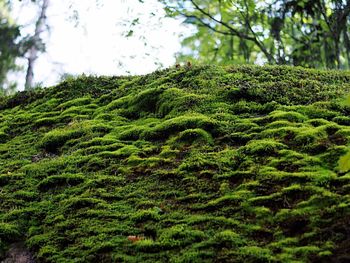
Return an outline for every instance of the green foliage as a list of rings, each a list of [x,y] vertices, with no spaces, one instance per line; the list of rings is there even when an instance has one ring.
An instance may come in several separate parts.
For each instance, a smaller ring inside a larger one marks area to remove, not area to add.
[[[196,65],[185,70],[172,68],[140,77],[99,78],[87,77],[66,80],[58,86],[36,91],[15,94],[0,101],[0,257],[2,261],[11,244],[23,242],[39,262],[321,262],[329,260],[340,261],[346,254],[350,240],[346,233],[350,219],[349,200],[350,178],[347,165],[350,131],[347,121],[349,110],[338,98],[348,92],[349,72],[307,70],[285,67],[200,67]]]
[[[223,64],[263,63],[322,68],[349,68],[349,10],[349,6],[346,1],[328,0],[319,2],[315,1],[286,1],[282,0],[272,1],[242,0],[203,1],[183,0],[177,1],[161,0],[168,16],[184,19],[184,23],[191,25],[195,29],[193,34],[183,39],[182,43],[183,49],[178,59],[183,61],[192,60],[208,63],[213,62]],[[318,81],[303,79],[301,87],[318,85]],[[286,81],[284,85],[289,85]]]
[[[17,70],[18,68],[15,63],[16,58],[21,56],[20,46],[17,41],[20,35],[20,30],[19,25],[16,24],[10,16],[10,5],[8,1],[0,0],[0,7],[1,11],[0,16],[0,95],[4,95],[4,93],[13,91],[15,87],[15,83],[7,83],[7,73],[12,70]]]

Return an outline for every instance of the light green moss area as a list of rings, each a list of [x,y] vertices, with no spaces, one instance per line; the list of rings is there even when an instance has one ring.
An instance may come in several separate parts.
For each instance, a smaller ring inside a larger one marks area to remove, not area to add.
[[[41,90],[22,92],[0,99],[0,260],[4,257],[10,245],[22,241],[35,256],[36,262],[327,262],[346,262],[350,257],[350,177],[349,173],[350,107],[344,101],[350,90],[350,72],[306,70],[301,68],[241,66],[233,67],[195,66],[191,68],[171,68],[143,76],[123,77],[82,77],[68,80],[54,87]],[[129,241],[128,236],[137,236],[137,242]]]

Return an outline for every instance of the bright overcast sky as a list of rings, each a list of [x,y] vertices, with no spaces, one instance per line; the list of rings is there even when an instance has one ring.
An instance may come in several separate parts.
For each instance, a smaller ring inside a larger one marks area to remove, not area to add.
[[[157,0],[145,0],[143,4],[136,0],[63,0],[55,1],[51,0],[47,15],[50,32],[46,37],[46,53],[41,55],[35,64],[35,82],[42,82],[45,86],[55,84],[61,75],[65,73],[76,75],[81,73],[104,75],[141,74],[152,72],[161,66],[166,67],[175,64],[175,53],[179,51],[181,34],[188,34],[189,30],[182,25],[180,21],[169,18],[163,18],[164,12]],[[14,4],[13,15],[21,25],[33,22],[37,10],[27,5]],[[140,26],[135,29],[135,34],[129,38],[122,36],[130,26],[125,21],[140,17]],[[23,29],[24,34],[34,31],[32,26]],[[16,76],[16,79],[24,79],[24,76]],[[71,19],[78,14],[78,20]],[[149,15],[153,12],[153,16]]]

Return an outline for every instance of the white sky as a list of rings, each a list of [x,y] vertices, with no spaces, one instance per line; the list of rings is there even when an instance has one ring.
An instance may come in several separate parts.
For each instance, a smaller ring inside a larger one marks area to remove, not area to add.
[[[83,73],[87,74],[108,75],[142,74],[151,72],[162,66],[166,67],[175,64],[175,53],[180,50],[180,37],[191,32],[177,20],[163,17],[165,13],[157,0],[145,0],[143,4],[136,0],[61,0],[57,1],[51,0],[47,15],[51,33],[45,35],[47,53],[41,54],[37,61],[34,70],[36,83],[41,83],[46,86],[55,84],[63,73],[67,73],[75,75]],[[15,1],[12,12],[18,23],[32,25],[37,11],[29,2],[25,5]],[[140,17],[140,25],[136,28],[133,36],[127,39],[123,34],[130,28],[126,21]],[[24,85],[24,74],[11,76],[22,81],[19,85],[21,89]],[[34,32],[33,26],[23,27],[22,34]],[[78,20],[73,19],[76,9],[78,13]],[[25,66],[26,61],[18,61]]]

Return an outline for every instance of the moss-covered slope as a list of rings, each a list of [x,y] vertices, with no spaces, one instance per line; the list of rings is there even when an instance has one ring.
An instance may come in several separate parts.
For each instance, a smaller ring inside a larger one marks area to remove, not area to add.
[[[22,241],[35,256],[37,262],[331,262],[350,262],[350,173],[338,170],[338,158],[347,153],[350,136],[350,107],[342,103],[344,97],[350,90],[350,72],[308,70],[285,67],[245,67],[225,68],[213,67],[201,67],[170,69],[144,76],[107,78],[81,77],[47,89],[21,93],[0,100],[0,250],[3,258],[10,244]]]

